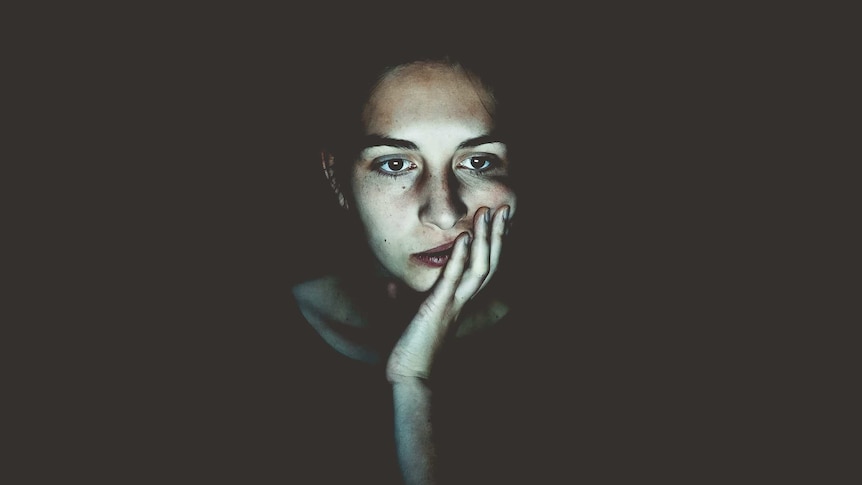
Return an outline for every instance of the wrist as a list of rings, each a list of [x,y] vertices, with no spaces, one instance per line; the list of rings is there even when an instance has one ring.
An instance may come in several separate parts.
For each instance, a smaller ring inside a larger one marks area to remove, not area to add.
[[[425,376],[413,375],[406,375],[387,373],[387,379],[391,386],[406,389],[430,389],[431,385],[430,377]]]

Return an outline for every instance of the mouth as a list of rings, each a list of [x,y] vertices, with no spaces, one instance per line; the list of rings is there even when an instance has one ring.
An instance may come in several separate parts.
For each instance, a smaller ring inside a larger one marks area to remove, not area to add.
[[[411,259],[426,266],[434,268],[443,267],[450,258],[454,244],[454,241],[442,245],[424,252],[411,254]]]

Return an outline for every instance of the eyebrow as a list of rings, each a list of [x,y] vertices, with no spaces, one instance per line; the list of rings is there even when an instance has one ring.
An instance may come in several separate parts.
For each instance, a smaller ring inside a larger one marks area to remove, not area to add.
[[[413,150],[418,150],[418,146],[414,143],[406,140],[387,137],[375,134],[371,134],[363,137],[362,143],[359,150],[364,150],[372,147],[381,146],[385,146]]]
[[[418,150],[418,146],[411,141],[383,136],[375,134],[371,134],[363,137],[363,139],[360,150],[364,150],[370,148],[380,146],[386,146],[411,150]],[[486,134],[469,139],[462,142],[458,145],[458,149],[468,148],[490,143],[504,143],[499,138],[493,134]]]
[[[480,136],[466,140],[459,144],[458,149],[461,149],[470,147],[474,147],[485,144],[494,143],[504,143],[500,138],[493,134],[485,134]]]

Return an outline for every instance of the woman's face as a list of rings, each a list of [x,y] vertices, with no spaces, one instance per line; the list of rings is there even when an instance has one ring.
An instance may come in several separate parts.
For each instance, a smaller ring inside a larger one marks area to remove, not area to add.
[[[451,252],[451,247],[457,236],[464,231],[473,232],[473,217],[480,207],[490,207],[492,211],[503,205],[510,206],[510,217],[514,216],[516,196],[508,184],[509,163],[506,144],[494,134],[494,121],[488,109],[493,109],[492,99],[478,83],[474,83],[462,70],[441,64],[421,63],[402,67],[386,75],[372,94],[363,112],[365,142],[353,167],[351,178],[355,207],[362,222],[371,250],[386,271],[416,291],[428,291],[436,281]]]

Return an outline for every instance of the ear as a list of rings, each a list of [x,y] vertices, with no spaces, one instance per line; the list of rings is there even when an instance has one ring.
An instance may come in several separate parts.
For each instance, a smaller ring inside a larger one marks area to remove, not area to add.
[[[332,153],[322,150],[321,153],[321,162],[324,173],[331,188],[337,197],[341,207],[345,209],[349,209],[349,205],[335,175],[335,157]]]

